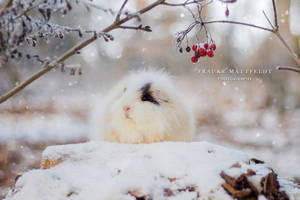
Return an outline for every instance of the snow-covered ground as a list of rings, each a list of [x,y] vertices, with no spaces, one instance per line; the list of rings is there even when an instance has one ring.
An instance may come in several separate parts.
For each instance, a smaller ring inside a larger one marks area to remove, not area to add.
[[[187,143],[173,142],[146,144],[123,144],[100,142],[55,146],[48,147],[43,153],[43,160],[53,161],[64,160],[63,162],[49,169],[38,169],[26,173],[18,179],[15,189],[5,200],[21,200],[25,199],[38,200],[84,199],[88,200],[99,199],[105,200],[136,199],[133,195],[147,196],[153,199],[203,199],[222,200],[233,199],[220,185],[225,182],[220,175],[222,171],[233,177],[237,177],[243,173],[247,173],[248,169],[253,170],[255,174],[248,177],[259,193],[263,190],[261,186],[261,179],[273,171],[265,164],[260,164],[250,161],[251,157],[242,152],[219,146],[206,142],[199,142]],[[300,191],[292,183],[279,179],[280,189],[285,191],[291,200],[300,200]],[[240,167],[231,167],[238,162]],[[263,194],[258,199],[264,199]]]

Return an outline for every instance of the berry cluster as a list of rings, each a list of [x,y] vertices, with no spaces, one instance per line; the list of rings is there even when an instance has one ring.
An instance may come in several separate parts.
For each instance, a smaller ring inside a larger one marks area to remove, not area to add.
[[[203,43],[205,44],[195,44],[192,46],[192,50],[193,50],[195,54],[194,55],[191,59],[192,64],[193,63],[197,63],[200,57],[204,57],[207,56],[211,58],[212,57],[214,57],[214,51],[216,50],[216,46],[215,43],[213,43],[209,45],[208,43]]]

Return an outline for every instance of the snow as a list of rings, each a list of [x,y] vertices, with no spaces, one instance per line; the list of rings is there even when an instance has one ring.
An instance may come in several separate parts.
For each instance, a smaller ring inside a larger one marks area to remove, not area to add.
[[[102,142],[91,142],[87,143],[53,146],[48,147],[43,153],[43,160],[48,160],[53,161],[59,159],[65,160],[60,164],[50,169],[43,169],[31,170],[18,179],[14,190],[11,191],[5,200],[20,200],[27,199],[36,200],[87,199],[117,200],[121,199],[126,200],[136,199],[127,192],[136,190],[143,194],[151,196],[152,199],[170,199],[174,200],[181,199],[196,199],[199,194],[201,196],[197,199],[218,199],[227,200],[232,199],[221,186],[224,181],[219,174],[223,170],[233,177],[245,172],[250,168],[256,172],[256,175],[252,176],[253,182],[257,188],[261,188],[259,180],[264,176],[271,172],[270,168],[265,164],[245,163],[251,158],[242,152],[226,148],[206,142],[196,142],[190,143],[172,142],[145,144],[122,144]],[[281,187],[285,190],[292,200],[300,199],[300,190],[296,189],[295,186],[288,181],[280,179]],[[167,188],[174,191],[174,195],[166,198],[164,190]],[[177,189],[181,189],[192,186],[197,189],[191,192],[185,191],[181,192]],[[237,162],[241,164],[241,168],[231,168],[231,166]],[[261,195],[258,199],[265,199]]]
[[[4,143],[9,140],[24,141],[30,141],[31,143],[46,142],[64,142],[72,140],[77,140],[84,139],[87,134],[86,129],[86,125],[81,121],[77,119],[71,118],[66,114],[62,114],[58,115],[54,114],[50,115],[40,113],[36,113],[28,115],[22,116],[11,114],[0,114],[0,143]]]

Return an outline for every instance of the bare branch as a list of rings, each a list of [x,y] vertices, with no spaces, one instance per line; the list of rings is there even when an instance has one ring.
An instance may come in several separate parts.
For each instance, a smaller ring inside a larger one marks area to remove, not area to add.
[[[221,23],[233,24],[246,26],[260,29],[271,32],[275,32],[274,31],[273,29],[263,27],[248,23],[234,21],[222,20],[217,20],[213,21],[206,21],[201,23],[206,24]]]
[[[126,5],[128,1],[129,0],[124,0],[123,4],[122,5],[117,14],[115,21],[116,22],[120,21],[120,17],[124,8]]]
[[[191,0],[193,1],[188,0],[183,3],[177,3],[179,4],[173,3],[163,2],[162,5],[171,6],[184,6],[192,4],[198,4],[204,0]]]
[[[144,26],[140,25],[135,27],[133,26],[120,26],[117,28],[125,29],[140,30],[148,32],[152,32],[151,28],[149,27],[151,26]]]
[[[104,8],[91,2],[84,2],[84,4],[90,7],[92,7],[104,12],[109,14],[114,15],[115,13],[115,11],[110,8]]]
[[[263,13],[268,22],[272,28],[274,31],[275,29],[275,28],[271,22],[269,18],[266,14],[264,10]]]
[[[279,66],[275,69],[280,70],[287,70],[295,72],[300,73],[300,68],[298,67],[284,66]]]
[[[219,0],[220,2],[225,3],[234,3],[238,0]]]
[[[2,14],[4,14],[6,9],[12,4],[13,0],[7,0],[3,5],[3,6],[0,11],[0,17],[4,15]]]
[[[273,9],[274,15],[275,27],[276,29],[274,30],[278,31],[279,29],[278,19],[277,15],[277,11],[276,4],[275,0],[272,0]]]
[[[195,4],[201,6],[206,4],[202,4],[203,0],[187,0],[183,3],[178,4],[165,2],[165,0],[157,0],[151,4],[147,6],[135,13],[126,15],[121,19],[121,15],[128,1],[129,0],[124,0],[122,5],[117,14],[116,18],[113,23],[100,32],[107,33],[118,28],[151,31],[151,28],[148,26],[143,27],[142,25],[136,27],[128,26],[121,26],[126,22],[142,14],[147,12],[155,7],[159,5],[170,6],[180,6],[187,7],[188,5]],[[42,69],[17,86],[0,97],[0,103],[2,103],[18,92],[43,75],[48,72],[56,66],[75,54],[80,50],[96,40],[98,37],[93,36],[70,49],[58,58],[54,60],[48,64]],[[275,24],[275,29],[273,24],[272,29],[248,23],[233,21],[222,20],[208,21],[202,21],[201,16],[199,20],[195,20],[188,28],[185,33],[181,31],[182,37],[177,38],[177,41],[182,42],[186,34],[190,31],[198,24],[205,27],[206,24],[221,23],[233,24],[246,26],[255,28],[274,33],[284,45],[288,50],[290,54],[300,67],[300,61],[295,53],[289,46],[283,38],[279,32],[278,20],[277,16],[277,12],[275,0],[272,0],[274,12]],[[10,5],[13,0],[7,0],[7,1],[0,11],[0,17],[5,12],[6,8]],[[272,24],[266,15],[265,15],[270,24]],[[106,36],[102,35],[104,38]]]

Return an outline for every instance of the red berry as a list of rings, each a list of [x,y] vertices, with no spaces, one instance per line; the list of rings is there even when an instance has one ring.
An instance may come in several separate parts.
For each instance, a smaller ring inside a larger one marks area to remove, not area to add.
[[[208,57],[214,57],[214,54],[212,50],[209,50],[207,53]]]
[[[192,48],[193,51],[196,51],[197,49],[197,45],[193,45]]]
[[[208,49],[208,45],[209,46],[206,42],[204,45],[205,50],[206,49]]]
[[[216,45],[215,44],[211,44],[210,47],[211,50],[215,51],[216,49]]]
[[[205,49],[203,48],[199,48],[198,52],[200,56],[206,56],[206,52],[207,53]]]
[[[191,62],[193,63],[197,63],[198,62],[198,58],[194,56],[191,58]]]

